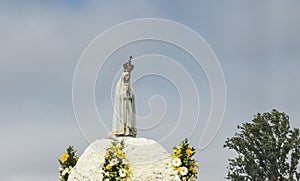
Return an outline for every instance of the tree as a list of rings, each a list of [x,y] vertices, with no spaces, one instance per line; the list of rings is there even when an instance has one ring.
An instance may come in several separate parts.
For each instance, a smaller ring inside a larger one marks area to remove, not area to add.
[[[300,145],[299,128],[290,129],[289,118],[285,113],[274,110],[270,112],[255,115],[251,123],[243,123],[242,126],[237,126],[241,133],[237,133],[232,137],[227,139],[223,147],[226,147],[237,152],[237,157],[233,159],[229,159],[228,173],[226,178],[235,181],[271,181],[300,180],[300,172],[297,172],[297,167],[300,157]]]

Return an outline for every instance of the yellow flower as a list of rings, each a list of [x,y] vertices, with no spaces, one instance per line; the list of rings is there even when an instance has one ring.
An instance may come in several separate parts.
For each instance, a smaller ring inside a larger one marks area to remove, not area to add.
[[[178,148],[175,153],[177,155],[179,155],[181,152],[181,148]]]
[[[173,153],[172,158],[178,158],[181,154],[181,147],[178,147],[173,149]]]
[[[110,170],[112,168],[110,164],[109,163],[106,167],[107,170]]]
[[[74,157],[76,158],[76,162],[77,160],[78,162],[79,156]]]
[[[191,169],[192,173],[195,173],[193,174],[197,173],[195,168],[192,166],[190,166],[190,171]]]
[[[186,181],[188,179],[186,177],[182,177],[182,181]]]
[[[117,150],[116,156],[119,158],[124,158],[124,156],[122,150]]]
[[[121,147],[117,145],[115,146],[113,146],[111,147],[114,153],[115,153],[119,150],[120,150]]]
[[[110,157],[109,156],[109,150],[106,150],[106,152],[104,156],[106,158]]]
[[[64,153],[61,157],[60,159],[63,163],[67,160],[69,156],[68,153]]]
[[[173,154],[172,156],[173,160],[174,158],[178,158],[178,155]]]
[[[189,147],[186,151],[186,154],[189,156],[191,156],[193,153],[192,149],[190,148]]]
[[[177,170],[179,168],[172,165],[172,169],[175,170]]]
[[[129,168],[127,168],[127,176],[130,177],[131,177],[131,169]]]
[[[191,163],[192,167],[193,166],[199,167],[198,166],[197,162],[193,160]]]

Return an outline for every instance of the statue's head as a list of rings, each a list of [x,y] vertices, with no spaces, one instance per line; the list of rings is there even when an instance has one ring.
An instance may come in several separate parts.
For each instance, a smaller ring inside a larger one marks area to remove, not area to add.
[[[124,75],[124,82],[129,82],[130,78],[130,73],[128,73]]]

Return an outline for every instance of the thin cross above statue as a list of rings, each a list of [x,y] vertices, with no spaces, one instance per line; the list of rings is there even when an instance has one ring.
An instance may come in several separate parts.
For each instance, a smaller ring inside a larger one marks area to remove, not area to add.
[[[131,62],[133,58],[134,57],[130,56],[128,61],[129,63],[130,66],[131,64]]]

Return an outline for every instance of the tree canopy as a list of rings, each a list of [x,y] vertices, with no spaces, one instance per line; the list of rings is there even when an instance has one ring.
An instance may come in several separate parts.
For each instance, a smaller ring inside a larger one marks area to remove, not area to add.
[[[262,113],[264,114],[258,113],[251,122],[247,122],[238,127],[240,132],[235,134],[233,137],[229,138],[225,141],[224,147],[233,150],[237,152],[237,157],[229,160],[228,172],[226,178],[235,181],[271,181],[300,180],[300,173],[296,171],[300,157],[300,145],[299,128],[290,129],[289,116],[282,112],[280,112],[274,109],[270,112]]]

